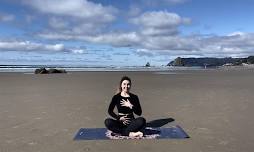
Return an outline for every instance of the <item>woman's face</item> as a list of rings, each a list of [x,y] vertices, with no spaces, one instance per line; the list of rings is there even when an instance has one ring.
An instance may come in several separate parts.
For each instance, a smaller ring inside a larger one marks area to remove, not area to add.
[[[129,91],[131,87],[130,81],[126,80],[124,80],[121,84],[121,88],[123,92],[129,92]]]

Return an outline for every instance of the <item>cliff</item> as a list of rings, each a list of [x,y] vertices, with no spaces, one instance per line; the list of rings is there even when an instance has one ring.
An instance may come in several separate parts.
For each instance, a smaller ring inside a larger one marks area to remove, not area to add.
[[[228,64],[231,65],[242,65],[243,63],[250,64],[254,64],[254,56],[250,56],[246,58],[230,58],[232,57],[224,58],[190,58],[183,58],[179,57],[172,61],[167,64],[169,66],[220,66]]]

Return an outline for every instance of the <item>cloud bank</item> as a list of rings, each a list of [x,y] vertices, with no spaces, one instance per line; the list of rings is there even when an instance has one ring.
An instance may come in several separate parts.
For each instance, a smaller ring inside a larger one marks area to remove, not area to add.
[[[82,49],[72,48],[67,48],[63,45],[65,44],[50,44],[38,43],[27,41],[0,41],[0,50],[3,51],[15,51],[32,52],[46,52],[50,53],[55,52],[62,52],[79,53],[83,53],[86,51]]]
[[[144,10],[136,5],[130,6],[129,10],[125,10],[127,15],[122,19],[118,12],[124,11],[114,6],[108,5],[103,5],[94,1],[82,0],[22,0],[22,4],[42,16],[46,21],[45,25],[35,32],[33,36],[39,39],[50,40],[57,42],[60,41],[77,41],[87,43],[100,44],[104,44],[116,47],[131,47],[136,49],[136,53],[140,56],[152,56],[156,54],[163,55],[195,56],[200,57],[204,56],[215,57],[223,57],[227,56],[238,57],[247,56],[254,53],[254,33],[233,32],[226,35],[204,35],[200,34],[192,35],[183,35],[180,27],[190,26],[193,21],[187,16],[182,16],[176,13],[165,10],[160,10],[154,11]],[[64,51],[76,53],[83,53],[86,51],[78,48],[65,48],[64,43],[58,44],[44,44],[23,40],[25,41],[0,41],[0,50],[7,50],[32,51]],[[183,3],[187,0],[160,0],[156,1],[150,0],[142,0],[141,3],[152,4],[161,2],[169,4],[178,4]],[[0,22],[7,22],[15,20],[15,16],[0,13]],[[129,28],[120,28],[118,27],[131,27]],[[30,20],[31,24],[35,23]],[[34,15],[31,20],[34,20]]]

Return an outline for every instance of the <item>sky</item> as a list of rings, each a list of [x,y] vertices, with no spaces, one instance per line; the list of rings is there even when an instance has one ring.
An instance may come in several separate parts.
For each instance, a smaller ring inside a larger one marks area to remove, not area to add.
[[[20,65],[29,64],[40,64],[98,66],[144,66],[148,61],[152,65],[157,66],[166,65],[177,57],[247,57],[254,54],[254,0],[0,0],[0,64],[5,65],[16,64]]]

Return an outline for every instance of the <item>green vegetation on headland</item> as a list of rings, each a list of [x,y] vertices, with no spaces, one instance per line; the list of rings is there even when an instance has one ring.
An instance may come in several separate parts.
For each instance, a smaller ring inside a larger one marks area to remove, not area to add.
[[[229,57],[225,58],[207,58],[209,57],[203,58],[184,58],[178,57],[173,61],[172,61],[166,65],[168,66],[188,66],[186,67],[194,66],[198,66],[213,67],[226,65],[235,66],[239,66],[245,64],[254,64],[254,56],[250,56],[246,58],[233,58]]]

